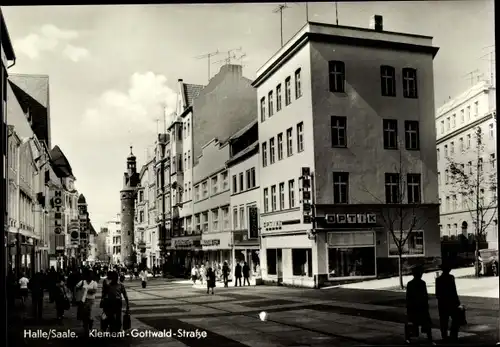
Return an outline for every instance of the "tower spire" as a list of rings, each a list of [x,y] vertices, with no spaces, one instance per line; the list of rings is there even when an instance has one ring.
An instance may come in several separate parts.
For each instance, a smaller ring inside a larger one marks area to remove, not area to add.
[[[130,146],[130,155],[133,155],[133,146]]]

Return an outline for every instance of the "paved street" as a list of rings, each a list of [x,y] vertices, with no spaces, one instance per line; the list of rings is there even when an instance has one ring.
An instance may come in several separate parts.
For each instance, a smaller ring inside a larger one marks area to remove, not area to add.
[[[105,345],[150,346],[159,344],[167,346],[188,346],[192,347],[217,345],[224,346],[313,346],[317,347],[337,345],[348,346],[403,344],[403,323],[405,319],[404,293],[337,288],[325,290],[316,290],[266,286],[235,288],[216,288],[216,295],[207,295],[205,291],[182,281],[178,282],[156,279],[149,281],[147,289],[142,289],[138,281],[126,283],[131,301],[132,326],[142,330],[161,330],[165,329],[207,332],[207,338],[187,338],[175,337],[167,339],[153,338],[127,338],[123,340],[105,341]],[[498,300],[482,298],[465,297],[461,300],[467,306],[469,324],[460,335],[460,344],[471,345],[496,342],[496,325],[498,313]],[[70,329],[81,332],[80,323],[74,319],[74,307],[69,313],[64,326],[59,327],[60,330]],[[440,339],[437,322],[436,302],[433,298],[431,302],[435,338]],[[268,311],[268,321],[262,322],[258,316],[261,311]],[[37,341],[30,340],[26,343],[30,346],[38,345]],[[96,307],[95,314],[97,319],[100,312]],[[99,345],[104,344],[103,340],[94,342]],[[50,343],[57,344],[57,340]]]

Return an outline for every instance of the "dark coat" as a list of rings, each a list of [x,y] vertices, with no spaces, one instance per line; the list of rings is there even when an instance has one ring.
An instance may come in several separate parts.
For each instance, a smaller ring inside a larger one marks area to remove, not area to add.
[[[250,275],[250,268],[248,264],[245,264],[242,269],[243,277],[248,278]]]
[[[242,268],[240,264],[237,264],[235,268],[235,272],[234,276],[237,278],[241,278],[242,276]]]
[[[227,276],[229,274],[230,270],[228,265],[226,264],[224,264],[222,268],[222,272],[224,276],[225,275]]]
[[[408,282],[407,286],[406,295],[406,301],[407,313],[409,321],[417,325],[425,326],[429,326],[431,322],[430,317],[429,308],[427,287],[426,282],[421,279],[415,278]]]
[[[450,274],[443,274],[436,279],[436,297],[438,301],[438,306],[440,310],[444,310],[450,312],[457,309],[460,305],[460,301],[458,295],[454,276]]]
[[[210,288],[214,288],[216,285],[216,277],[215,272],[212,271],[207,273],[207,286]]]

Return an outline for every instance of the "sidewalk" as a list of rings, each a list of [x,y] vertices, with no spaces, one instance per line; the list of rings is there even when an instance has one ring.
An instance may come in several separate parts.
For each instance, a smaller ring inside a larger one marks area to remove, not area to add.
[[[202,284],[198,279],[194,285],[192,280],[177,280],[179,281],[175,281],[175,283],[184,284],[191,284],[193,288],[200,289],[205,289],[207,288],[206,281]],[[225,286],[224,285],[223,281],[216,281],[216,288],[220,288]],[[256,286],[256,279],[254,278],[250,278],[250,286]],[[236,285],[235,284],[234,280],[228,283],[229,288],[230,287],[234,287]],[[243,283],[243,278],[242,280],[242,285]]]

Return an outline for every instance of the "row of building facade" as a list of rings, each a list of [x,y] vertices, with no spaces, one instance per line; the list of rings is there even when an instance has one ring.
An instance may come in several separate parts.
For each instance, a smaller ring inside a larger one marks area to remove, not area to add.
[[[51,145],[50,123],[49,78],[45,75],[6,74],[6,60],[16,61],[12,46],[9,43],[7,29],[2,15],[2,91],[4,102],[2,111],[6,128],[2,134],[5,150],[3,158],[6,170],[5,175],[6,195],[1,198],[6,202],[4,211],[5,261],[7,268],[30,275],[37,271],[46,269],[51,266],[62,267],[88,260],[93,260],[96,254],[95,237],[97,235],[89,220],[85,198],[75,188],[76,179],[67,159],[59,147]]]
[[[240,65],[226,65],[204,86],[189,84],[179,79],[179,103],[166,132],[157,136],[154,153],[140,169],[132,152],[128,157],[123,189],[120,194],[122,204],[112,248],[118,248],[115,262],[140,262],[147,266],[162,265],[164,270],[185,273],[194,265],[212,265],[226,261],[234,268],[235,262],[248,261],[254,275],[267,282],[318,288],[331,282],[379,277],[397,273],[400,252],[406,267],[416,263],[437,265],[441,257],[441,225],[451,223],[439,208],[443,188],[438,186],[442,174],[438,161],[441,134],[436,137],[442,109],[435,118],[433,60],[438,51],[430,37],[384,31],[380,17],[373,28],[366,29],[309,22],[258,70],[254,82],[244,77]],[[409,235],[404,246],[398,247],[394,235]]]

